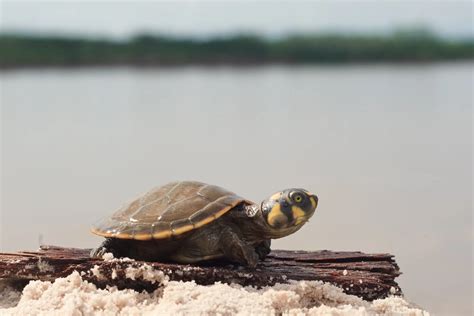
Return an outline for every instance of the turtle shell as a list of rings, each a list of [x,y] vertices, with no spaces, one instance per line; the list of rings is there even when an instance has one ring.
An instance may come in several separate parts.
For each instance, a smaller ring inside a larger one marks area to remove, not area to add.
[[[171,182],[163,186],[155,188],[123,206],[110,217],[100,222],[92,228],[92,233],[109,238],[143,240],[164,239],[183,234],[206,225],[212,222],[226,213],[234,207],[241,203],[253,204],[251,202],[229,191],[217,186],[192,181]]]

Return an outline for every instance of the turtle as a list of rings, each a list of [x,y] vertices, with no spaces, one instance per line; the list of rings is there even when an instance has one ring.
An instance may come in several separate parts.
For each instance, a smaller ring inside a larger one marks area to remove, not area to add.
[[[121,207],[111,216],[99,222],[91,228],[92,233],[106,238],[100,246],[91,252],[91,257],[100,257],[109,252],[116,257],[127,257],[139,260],[183,263],[187,264],[218,259],[250,267],[254,267],[270,253],[271,239],[281,238],[297,231],[312,217],[318,204],[318,197],[306,190],[297,188],[287,189],[273,194],[259,204],[255,203],[221,187],[195,181],[176,181],[153,189]]]

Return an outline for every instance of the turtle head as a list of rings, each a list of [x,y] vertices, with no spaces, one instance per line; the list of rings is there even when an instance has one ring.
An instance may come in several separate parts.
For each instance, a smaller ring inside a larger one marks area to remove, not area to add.
[[[318,197],[315,195],[303,189],[292,188],[274,194],[261,203],[261,211],[265,222],[274,238],[283,237],[292,233],[301,228],[304,223],[307,222],[314,213],[318,203]]]

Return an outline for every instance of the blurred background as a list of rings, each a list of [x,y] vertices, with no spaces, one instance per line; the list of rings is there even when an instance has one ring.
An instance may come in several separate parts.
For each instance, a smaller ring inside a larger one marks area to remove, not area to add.
[[[0,65],[1,137],[1,182],[0,251],[35,249],[40,243],[92,248],[102,240],[89,233],[89,226],[141,192],[176,179],[191,179],[217,184],[258,202],[280,188],[303,187],[318,194],[320,202],[316,215],[299,233],[274,242],[274,248],[352,250],[394,253],[403,274],[398,280],[408,299],[438,315],[471,315],[473,274],[472,169],[473,6],[471,1],[295,1],[229,2],[1,1]]]

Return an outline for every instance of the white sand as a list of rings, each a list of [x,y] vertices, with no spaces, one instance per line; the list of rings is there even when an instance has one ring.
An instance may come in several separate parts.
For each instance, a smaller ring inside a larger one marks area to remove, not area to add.
[[[289,284],[280,284],[262,289],[217,283],[211,286],[203,286],[190,282],[182,282],[168,281],[161,272],[150,272],[146,266],[135,271],[138,275],[147,276],[164,285],[153,293],[139,292],[131,290],[118,290],[114,287],[106,289],[99,289],[94,285],[82,279],[79,273],[75,272],[65,278],[60,278],[52,282],[32,281],[24,288],[22,293],[16,291],[5,283],[0,283],[0,315],[92,315],[178,315],[182,314],[203,315],[273,315],[282,313],[286,315],[419,315],[425,316],[430,314],[416,307],[399,297],[392,297],[370,303],[353,296],[344,294],[341,289],[325,283],[314,281],[302,281]],[[131,277],[134,272],[129,271]]]

